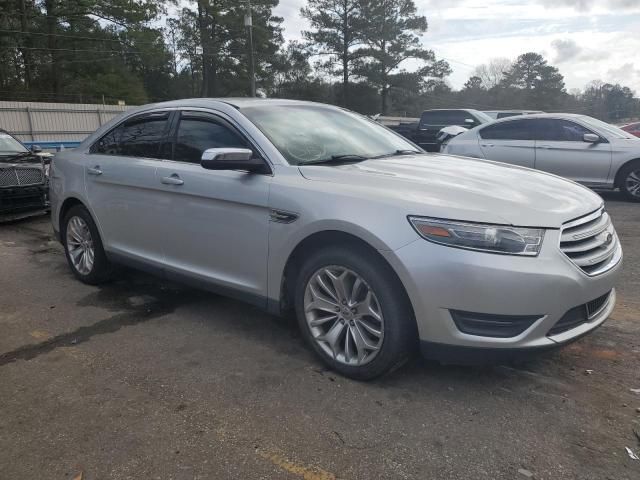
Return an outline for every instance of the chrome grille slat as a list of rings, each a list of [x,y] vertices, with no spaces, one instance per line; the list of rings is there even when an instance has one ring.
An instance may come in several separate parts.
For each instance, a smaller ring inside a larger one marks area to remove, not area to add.
[[[11,167],[9,168],[4,168],[0,169],[0,187],[9,187],[24,186],[37,185],[43,183],[43,172],[41,168],[25,167]]]
[[[615,230],[607,213],[601,209],[586,216],[566,223],[561,232],[560,249],[571,261],[589,275],[597,275],[603,273],[616,265],[621,257],[621,248]]]

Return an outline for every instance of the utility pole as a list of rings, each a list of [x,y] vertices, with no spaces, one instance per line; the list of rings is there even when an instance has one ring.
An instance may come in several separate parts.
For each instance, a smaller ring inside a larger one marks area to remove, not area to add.
[[[250,0],[247,0],[247,12],[244,18],[244,24],[247,30],[248,36],[248,54],[249,58],[250,78],[250,96],[255,98],[256,94],[255,76],[254,55],[253,47],[252,28],[252,17],[251,4]]]

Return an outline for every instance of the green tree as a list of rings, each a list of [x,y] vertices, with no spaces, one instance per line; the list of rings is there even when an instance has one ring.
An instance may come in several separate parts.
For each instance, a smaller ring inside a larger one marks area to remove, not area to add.
[[[381,0],[374,2],[362,2],[362,17],[365,21],[364,40],[366,47],[359,52],[367,57],[367,62],[359,68],[359,73],[371,84],[378,88],[381,96],[381,108],[382,114],[387,114],[389,107],[388,102],[389,92],[393,85],[393,80],[401,78],[393,75],[400,72],[402,63],[410,59],[416,59],[425,64],[418,72],[423,77],[450,71],[446,62],[436,63],[434,52],[423,47],[420,41],[420,36],[428,30],[427,18],[418,14],[413,0]]]
[[[556,67],[549,65],[545,59],[539,54],[530,52],[519,56],[511,68],[505,75],[499,86],[508,89],[523,90],[518,95],[525,107],[544,110],[557,108],[559,104],[563,103],[563,97],[566,96],[564,80]]]
[[[342,77],[342,105],[347,106],[349,95],[349,83],[354,69],[361,59],[361,54],[357,47],[362,43],[364,24],[360,9],[361,0],[309,0],[306,7],[301,9],[301,15],[309,21],[311,29],[303,32],[304,37],[307,41],[309,49],[315,54],[326,57],[318,63],[331,74]]]
[[[236,0],[197,0],[195,7],[197,23],[198,37],[201,49],[202,73],[202,87],[200,92],[202,96],[213,96],[245,94],[249,91],[249,67],[246,31],[244,25],[244,17],[247,10],[247,3]],[[274,16],[272,10],[278,4],[278,0],[253,0],[251,4],[252,10],[254,49],[256,61],[256,74],[258,81],[263,83],[270,64],[283,41],[281,31],[282,18]]]

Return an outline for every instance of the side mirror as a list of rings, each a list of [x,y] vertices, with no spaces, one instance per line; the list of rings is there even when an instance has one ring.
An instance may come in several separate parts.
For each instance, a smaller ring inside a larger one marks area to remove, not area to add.
[[[266,171],[266,166],[264,160],[257,158],[253,158],[253,150],[242,148],[212,148],[204,151],[201,158],[201,166],[206,169],[211,170],[244,170],[244,171],[261,173]]]
[[[584,142],[593,143],[597,143],[601,140],[599,136],[595,134],[591,133],[588,133],[583,135],[583,140]]]
[[[32,145],[30,149],[32,153],[37,154],[42,152],[42,148],[38,145]]]

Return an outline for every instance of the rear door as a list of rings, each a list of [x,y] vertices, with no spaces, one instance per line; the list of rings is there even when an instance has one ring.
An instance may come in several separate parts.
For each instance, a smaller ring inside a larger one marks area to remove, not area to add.
[[[478,131],[480,150],[486,159],[517,165],[530,168],[534,168],[535,162],[535,134],[533,121],[525,119],[516,119],[490,124]]]
[[[538,119],[536,122],[537,132],[535,168],[577,181],[587,185],[595,185],[607,183],[612,161],[611,146],[604,138],[599,143],[585,142],[583,138],[585,134],[596,133],[578,123],[563,119]]]
[[[86,188],[91,208],[101,229],[102,239],[106,249],[132,259],[141,259],[159,264],[163,261],[163,246],[157,233],[158,226],[164,217],[160,200],[162,193],[157,187],[155,171],[161,157],[161,146],[168,132],[170,111],[156,111],[133,116],[111,130],[91,147],[85,167]]]
[[[166,268],[169,273],[217,285],[231,294],[242,292],[246,301],[266,299],[267,279],[269,213],[268,203],[271,175],[233,171],[215,171],[203,169],[200,163],[202,152],[209,148],[250,148],[257,152],[243,134],[231,124],[229,119],[205,111],[182,111],[173,132],[173,146],[170,160],[163,161],[157,170],[157,181],[165,193],[162,199],[162,209],[166,212],[163,222],[162,240],[166,257]]]

